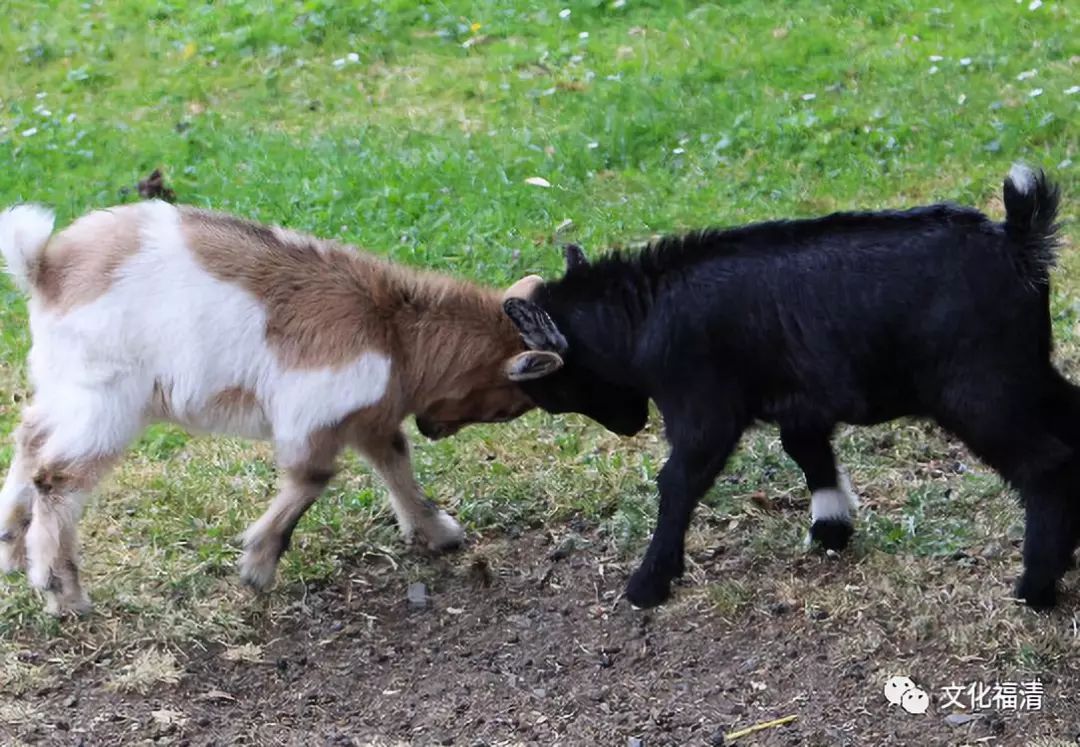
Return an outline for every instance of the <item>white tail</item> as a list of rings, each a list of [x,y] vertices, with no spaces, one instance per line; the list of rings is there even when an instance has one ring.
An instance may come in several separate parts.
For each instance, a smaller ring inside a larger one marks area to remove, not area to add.
[[[10,208],[0,213],[0,250],[6,262],[8,272],[18,287],[25,292],[30,293],[40,254],[53,232],[55,217],[51,210],[42,206],[31,204],[25,204]]]

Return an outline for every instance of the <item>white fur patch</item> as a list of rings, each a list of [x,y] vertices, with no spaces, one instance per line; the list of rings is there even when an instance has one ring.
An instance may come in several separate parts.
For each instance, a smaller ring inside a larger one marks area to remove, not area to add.
[[[439,551],[460,545],[464,540],[464,531],[458,522],[445,511],[440,510],[422,517],[418,517],[413,526],[413,531],[425,541],[430,550]]]
[[[378,402],[386,391],[390,376],[390,361],[387,356],[372,352],[363,354],[344,367],[309,370],[275,370],[272,394],[268,392],[269,412],[279,450],[294,444],[305,448],[309,433],[338,422],[351,412]]]
[[[150,406],[156,381],[168,398],[167,419],[193,430],[275,440],[287,457],[304,449],[310,432],[336,423],[351,412],[378,402],[387,390],[391,365],[388,356],[376,351],[366,352],[345,366],[307,370],[284,369],[265,339],[267,313],[258,298],[239,286],[217,279],[200,266],[184,239],[178,209],[160,200],[139,204],[140,248],[117,269],[112,286],[98,299],[62,314],[31,302],[31,326],[34,340],[29,362],[36,395],[34,406],[43,427],[52,432],[41,454],[45,459],[118,453],[156,414]],[[212,405],[215,396],[230,388],[252,392],[261,407],[227,413]]]
[[[30,584],[37,589],[44,590],[48,587],[52,576],[52,567],[60,549],[60,539],[57,526],[55,521],[34,520],[29,527],[26,536],[27,568],[27,578]]]
[[[1007,177],[1016,191],[1022,194],[1028,194],[1034,190],[1036,183],[1036,179],[1034,171],[1026,165],[1020,163],[1016,163],[1012,165]]]
[[[846,470],[841,467],[837,471],[837,479],[838,487],[822,489],[812,492],[811,503],[811,511],[812,523],[821,520],[838,519],[849,524],[853,519],[858,507],[858,500],[852,489]]]

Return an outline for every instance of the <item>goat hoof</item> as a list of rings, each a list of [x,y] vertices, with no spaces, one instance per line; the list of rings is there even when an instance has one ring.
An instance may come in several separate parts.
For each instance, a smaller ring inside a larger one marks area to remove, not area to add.
[[[268,581],[258,577],[250,576],[241,573],[240,577],[242,584],[256,594],[264,594],[269,592],[273,586],[273,578]]]
[[[812,540],[827,550],[841,551],[845,548],[854,532],[852,523],[836,518],[814,520],[810,530],[810,535]]]
[[[463,529],[454,518],[444,511],[439,510],[424,526],[416,528],[416,534],[423,540],[430,551],[437,553],[444,553],[458,549],[464,544],[465,534]]]
[[[631,604],[641,609],[653,608],[661,604],[671,596],[671,581],[656,574],[650,574],[639,570],[631,576],[626,589],[626,597]]]
[[[66,593],[49,591],[45,591],[46,613],[57,618],[70,617],[84,617],[89,613],[92,607],[88,597],[84,591],[80,590],[75,592]]]
[[[276,564],[268,567],[266,563],[260,563],[246,556],[240,560],[240,578],[244,585],[258,593],[265,593],[273,587],[276,575]]]
[[[1056,606],[1057,598],[1057,585],[1055,580],[1036,580],[1025,574],[1018,582],[1016,588],[1016,597],[1024,600],[1028,606],[1037,611],[1049,610]]]

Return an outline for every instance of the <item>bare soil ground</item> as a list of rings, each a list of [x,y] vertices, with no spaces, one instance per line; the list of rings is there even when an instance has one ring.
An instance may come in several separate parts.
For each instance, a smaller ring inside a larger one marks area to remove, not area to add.
[[[899,598],[878,589],[868,598],[861,595],[866,576],[907,561],[901,557],[837,559],[809,553],[781,564],[754,564],[718,545],[694,548],[689,577],[672,604],[655,611],[635,611],[620,596],[630,566],[587,526],[560,539],[540,530],[492,541],[446,558],[419,558],[400,568],[376,557],[356,560],[340,581],[324,587],[282,589],[296,600],[286,611],[260,625],[260,636],[239,647],[208,643],[173,652],[182,670],[138,694],[111,687],[117,665],[106,656],[5,704],[0,742],[7,744],[518,744],[721,745],[723,732],[794,714],[797,721],[737,739],[746,745],[849,745],[1074,744],[1080,741],[1080,661],[1062,656],[1039,674],[1046,691],[1041,711],[988,711],[961,725],[947,723],[940,690],[945,684],[1020,680],[1014,666],[995,654],[990,637],[984,655],[955,655],[970,648],[938,631],[921,643],[897,621],[916,611],[892,608]],[[994,561],[911,560],[910,575],[918,585],[934,583],[935,566],[960,564],[972,589],[1001,583]],[[930,712],[913,716],[885,701],[883,682],[895,673],[909,675],[932,695]],[[1073,625],[1069,611],[1042,616],[1016,609],[1035,626]],[[427,585],[427,605],[419,609],[407,601],[407,584],[418,577]],[[936,609],[945,626],[957,612],[970,624],[975,612],[960,595],[954,608]],[[49,650],[26,650],[19,657],[48,660]],[[739,578],[738,587],[707,585],[722,578]],[[799,593],[799,588],[829,590],[825,597]]]

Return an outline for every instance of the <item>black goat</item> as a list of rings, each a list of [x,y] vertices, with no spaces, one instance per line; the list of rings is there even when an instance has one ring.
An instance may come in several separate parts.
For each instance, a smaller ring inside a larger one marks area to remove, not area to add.
[[[657,526],[643,562],[628,583],[627,596],[638,607],[656,606],[670,596],[670,581],[684,572],[684,537],[695,504],[715,480],[746,427],[757,418],[779,424],[783,446],[804,472],[812,497],[812,538],[829,548],[842,548],[851,534],[855,502],[828,442],[836,423],[876,424],[903,416],[927,416],[958,437],[1020,492],[1026,508],[1025,567],[1016,594],[1038,609],[1055,605],[1057,582],[1072,559],[1080,528],[1080,391],[1052,367],[1048,275],[1054,259],[1058,190],[1041,174],[1016,165],[1004,182],[1005,223],[996,223],[974,209],[944,204],[908,210],[836,214],[813,220],[773,222],[662,239],[638,253],[613,253],[590,265],[578,247],[567,247],[567,273],[558,281],[537,284],[527,299],[509,299],[504,306],[530,348],[558,353],[566,362],[554,375],[520,384],[529,397],[548,412],[582,412],[619,434],[634,434],[644,426],[650,397],[662,412],[671,453],[659,476],[660,504]]]

